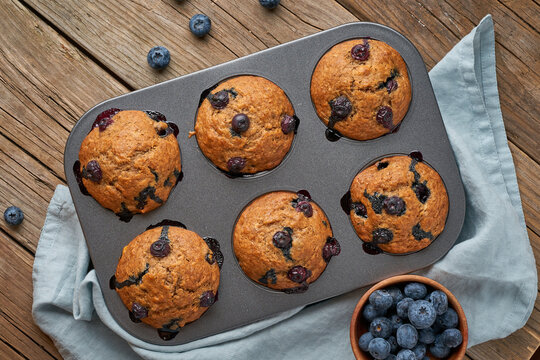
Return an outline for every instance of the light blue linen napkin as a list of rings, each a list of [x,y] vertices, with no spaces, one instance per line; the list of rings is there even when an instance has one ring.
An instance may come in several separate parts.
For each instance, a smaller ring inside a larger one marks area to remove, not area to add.
[[[534,258],[526,230],[512,158],[508,146],[499,104],[496,78],[493,23],[490,16],[486,16],[476,28],[451,50],[449,54],[429,73],[445,124],[461,173],[467,196],[467,213],[464,227],[458,242],[444,258],[431,267],[419,272],[444,284],[457,296],[465,311],[469,325],[469,346],[492,339],[505,337],[525,324],[532,311],[537,292],[537,276]],[[366,289],[362,289],[303,308],[294,309],[271,319],[179,346],[158,346],[145,343],[128,334],[115,323],[105,305],[94,270],[88,271],[90,259],[68,189],[59,185],[51,201],[36,253],[33,275],[34,289],[33,316],[39,327],[53,339],[61,354],[67,359],[217,359],[326,359],[330,358],[353,359],[348,336],[350,318],[356,303]]]

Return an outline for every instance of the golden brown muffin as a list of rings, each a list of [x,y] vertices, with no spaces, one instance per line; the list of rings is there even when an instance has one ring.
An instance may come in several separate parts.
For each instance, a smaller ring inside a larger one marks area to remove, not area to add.
[[[320,60],[316,67],[312,77],[311,88],[311,97],[319,117],[328,127],[351,139],[364,140],[376,138],[390,132],[400,124],[408,109],[411,98],[411,88],[406,65],[399,53],[384,42],[370,39],[355,39],[340,43],[331,48]]]
[[[157,112],[129,111],[121,111],[117,109],[109,109],[98,116],[90,132],[83,141],[79,153],[80,165],[78,169],[82,183],[89,193],[104,207],[112,210],[124,220],[128,221],[134,213],[145,213],[158,207],[166,201],[172,189],[181,175],[180,150],[176,139],[177,129],[175,124],[166,122],[165,116]]]
[[[211,238],[207,244],[197,233],[175,226],[164,225],[147,230],[132,240],[123,250],[116,271],[113,285],[125,306],[129,309],[131,319],[136,322],[141,321],[170,335],[175,333],[186,324],[196,320],[216,301],[220,277],[219,259],[223,260],[216,241]]]
[[[319,206],[312,202],[308,192],[304,190],[297,193],[285,191],[277,191],[260,196],[247,206],[241,214],[234,228],[233,240],[234,250],[239,263],[245,274],[253,280],[272,289],[282,290],[289,293],[306,291],[309,283],[314,282],[322,273],[331,257],[339,254],[340,248],[339,243],[332,236],[332,231],[329,221]]]
[[[381,160],[361,171],[354,179],[350,189],[351,201],[351,209],[350,214],[353,225],[359,237],[365,242],[378,247],[385,252],[399,254],[418,251],[426,247],[441,233],[444,228],[448,211],[448,196],[443,182],[438,173],[426,164],[408,156],[392,156]]]
[[[198,112],[195,127],[195,131],[199,147],[206,157],[216,165],[221,170],[235,174],[251,174],[271,169],[279,165],[291,147],[298,120],[294,116],[293,107],[284,92],[272,82],[264,78],[256,76],[239,76],[224,81],[202,102]]]

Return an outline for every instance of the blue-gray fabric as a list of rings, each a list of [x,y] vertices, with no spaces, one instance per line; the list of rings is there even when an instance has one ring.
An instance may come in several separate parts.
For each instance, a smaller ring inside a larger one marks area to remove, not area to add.
[[[499,103],[496,77],[493,24],[490,16],[486,16],[477,27],[451,50],[429,73],[445,125],[458,163],[467,196],[466,220],[458,242],[442,260],[419,273],[441,282],[455,294],[464,308],[469,323],[469,346],[492,339],[504,337],[523,326],[531,314],[537,292],[537,276],[534,259],[525,225],[514,167],[507,141]],[[37,249],[33,272],[34,292],[33,315],[38,326],[53,339],[61,354],[67,359],[254,359],[354,359],[349,342],[349,321],[356,303],[366,289],[359,290],[303,308],[297,308],[267,320],[180,346],[158,346],[145,343],[130,335],[115,323],[105,305],[94,270],[88,271],[89,255],[68,189],[60,185],[52,198]]]

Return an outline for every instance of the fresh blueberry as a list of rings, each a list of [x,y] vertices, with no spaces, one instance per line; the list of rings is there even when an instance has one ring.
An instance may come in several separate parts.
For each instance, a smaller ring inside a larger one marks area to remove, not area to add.
[[[399,351],[396,357],[396,360],[417,360],[417,358],[415,354],[412,350],[408,349],[401,349],[403,350]]]
[[[436,290],[429,294],[428,299],[429,297],[429,300],[433,305],[436,311],[437,315],[441,315],[447,311],[448,307],[448,302],[447,295],[443,292],[439,290]]]
[[[391,108],[387,106],[381,106],[377,112],[376,117],[377,122],[378,122],[386,128],[390,130],[393,126],[392,119],[393,121],[393,113]]]
[[[402,319],[396,314],[394,314],[389,317],[389,318],[392,324],[393,329],[393,333],[396,333],[397,329],[402,325],[403,325],[403,319]]]
[[[434,342],[435,338],[435,334],[432,328],[430,327],[423,329],[419,330],[419,342],[423,343],[424,344],[431,344]]]
[[[433,306],[430,302],[423,300],[417,300],[410,305],[408,311],[409,321],[418,329],[424,329],[429,327],[433,325],[436,319],[436,314],[435,310]]]
[[[387,340],[389,343],[391,347],[391,353],[396,353],[399,348],[396,337],[392,335],[393,336],[389,336]]]
[[[396,333],[396,338],[399,346],[406,349],[412,349],[418,342],[418,334],[417,330],[413,325],[409,324],[402,324],[398,329]]]
[[[228,168],[231,173],[240,173],[243,168],[244,168],[246,164],[246,160],[244,158],[240,157],[233,157],[228,160],[227,165]]]
[[[387,338],[392,334],[392,324],[390,320],[388,318],[384,317],[378,317],[373,320],[370,324],[370,331],[374,337]]]
[[[301,201],[299,202],[298,202],[296,207],[296,211],[301,212],[303,212],[305,216],[309,218],[310,217],[313,215],[313,209],[311,205],[308,201]]]
[[[279,5],[280,1],[281,0],[259,0],[259,3],[264,7],[268,9],[273,9],[277,7]]]
[[[200,306],[203,307],[209,307],[213,305],[217,299],[217,294],[215,294],[211,291],[205,291],[200,297]]]
[[[390,345],[385,339],[379,338],[375,338],[369,343],[368,350],[369,352],[374,359],[380,360],[384,360],[390,353]]]
[[[216,109],[222,109],[226,107],[228,105],[229,101],[229,94],[226,90],[222,90],[214,94],[209,95],[208,99],[212,107]]]
[[[383,290],[377,290],[370,294],[369,299],[369,303],[373,305],[377,311],[382,312],[386,311],[388,309],[392,306],[393,300],[392,296],[390,294],[387,290],[381,289]]]
[[[231,126],[233,131],[239,134],[248,130],[250,125],[250,121],[248,116],[245,114],[241,113],[235,115],[232,120]]]
[[[288,134],[296,129],[296,120],[293,116],[285,115],[284,115],[281,121],[281,129],[284,134]]]
[[[352,110],[352,104],[346,96],[342,95],[330,101],[331,112],[331,116],[335,119],[341,120],[348,116]]]
[[[368,351],[368,348],[369,344],[374,337],[373,336],[371,333],[372,332],[365,332],[359,339],[359,347],[364,351]]]
[[[132,313],[134,318],[138,320],[145,318],[148,316],[148,309],[136,302],[135,301],[132,305],[131,313]]]
[[[102,171],[99,164],[96,160],[92,160],[87,163],[86,167],[83,167],[82,174],[84,178],[92,181],[98,183],[102,180]]]
[[[167,256],[170,252],[170,248],[169,241],[168,241],[164,239],[160,239],[151,244],[150,251],[150,253],[155,257],[163,257]]]
[[[406,210],[406,206],[404,200],[400,197],[396,196],[392,196],[384,199],[383,204],[383,209],[390,215],[396,215],[401,216]]]
[[[367,218],[367,210],[365,206],[365,205],[360,202],[355,202],[351,203],[351,210],[353,210],[357,216],[361,216],[362,217]]]
[[[332,237],[327,237],[327,241],[323,247],[322,254],[323,258],[327,263],[331,258],[331,257],[339,255],[341,251],[341,248],[339,243],[336,239]]]
[[[367,40],[364,40],[363,44],[358,44],[354,46],[351,50],[351,54],[352,58],[356,60],[363,61],[367,60],[369,57],[370,53],[369,48],[370,50],[369,44]]]
[[[386,289],[388,292],[392,297],[393,301],[392,306],[396,306],[398,302],[402,300],[404,297],[404,296],[401,290],[397,287],[390,287]]]
[[[422,359],[426,354],[426,347],[424,344],[420,343],[413,348],[412,349],[416,357],[416,359]]]
[[[5,210],[4,215],[4,220],[10,225],[19,225],[24,220],[24,216],[23,211],[19,208],[15,206],[10,206]]]
[[[369,322],[371,322],[376,318],[385,314],[376,310],[374,306],[370,304],[366,304],[368,305],[365,305],[362,313],[364,318]]]
[[[390,354],[383,360],[395,360],[397,359],[396,355],[392,354]]]
[[[112,108],[104,111],[97,116],[92,126],[92,128],[99,127],[99,132],[103,131],[113,122],[112,119],[117,113],[121,111],[121,110],[116,108]]]
[[[287,274],[289,279],[294,282],[301,283],[305,281],[310,275],[311,277],[311,271],[300,265],[292,267]]]
[[[449,354],[451,350],[449,347],[445,346],[442,342],[442,335],[437,335],[434,344],[430,346],[429,350],[433,356],[434,356],[438,358],[446,358]]]
[[[452,329],[445,329],[441,335],[442,342],[445,346],[449,347],[454,348],[458,346],[462,343],[463,340],[461,332],[459,330],[455,328],[450,328]]]
[[[162,46],[156,46],[151,48],[147,55],[147,61],[151,68],[158,69],[158,70],[167,67],[170,61],[170,54],[169,50]]]
[[[398,316],[404,320],[408,319],[408,311],[409,307],[414,301],[413,299],[406,297],[398,302],[396,306],[396,311]]]
[[[441,330],[457,327],[458,323],[458,316],[455,310],[451,308],[449,308],[446,312],[441,315],[437,316],[435,323]]]
[[[426,297],[427,293],[427,289],[425,285],[421,283],[416,282],[412,282],[412,283],[407,284],[404,289],[404,292],[405,296],[412,298],[414,300],[418,300],[423,299]]]
[[[282,249],[290,247],[292,241],[292,237],[291,236],[288,232],[284,231],[277,231],[273,236],[273,244],[278,248]]]
[[[373,240],[371,241],[375,244],[385,244],[391,242],[393,238],[393,233],[391,230],[384,228],[378,228],[374,230],[373,230],[372,234]]]
[[[195,35],[199,37],[203,37],[204,35],[208,34],[211,28],[211,21],[208,16],[207,16],[203,14],[196,14],[190,19],[189,26],[191,32]]]

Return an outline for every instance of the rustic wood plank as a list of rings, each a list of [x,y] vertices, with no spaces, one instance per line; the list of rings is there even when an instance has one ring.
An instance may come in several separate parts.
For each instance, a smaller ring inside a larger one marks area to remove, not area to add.
[[[18,352],[31,359],[41,359],[54,358],[61,358],[51,340],[35,325],[31,314],[32,298],[32,272],[33,256],[0,231],[0,254],[10,254],[0,257],[0,320],[1,338],[9,339],[9,345],[15,347]],[[3,325],[7,322],[20,333],[33,340],[26,339],[19,341],[12,340],[12,336],[6,333],[9,328]],[[33,356],[34,353],[42,353],[40,357]],[[10,357],[4,358],[2,359],[11,359]]]
[[[534,29],[536,32],[540,32],[539,25],[540,27],[540,5],[532,1],[514,0],[497,0],[501,3],[527,24],[530,28]]]
[[[16,352],[6,343],[2,341],[0,341],[0,358],[3,359],[8,359],[12,360],[21,359],[27,359]]]
[[[9,318],[6,318],[4,313],[0,310],[0,342],[4,342],[16,349],[23,349],[25,350],[20,352],[26,357],[30,359],[57,359],[60,357],[56,357],[49,353],[31,338],[29,337],[23,332],[18,329],[17,324],[12,323]]]

